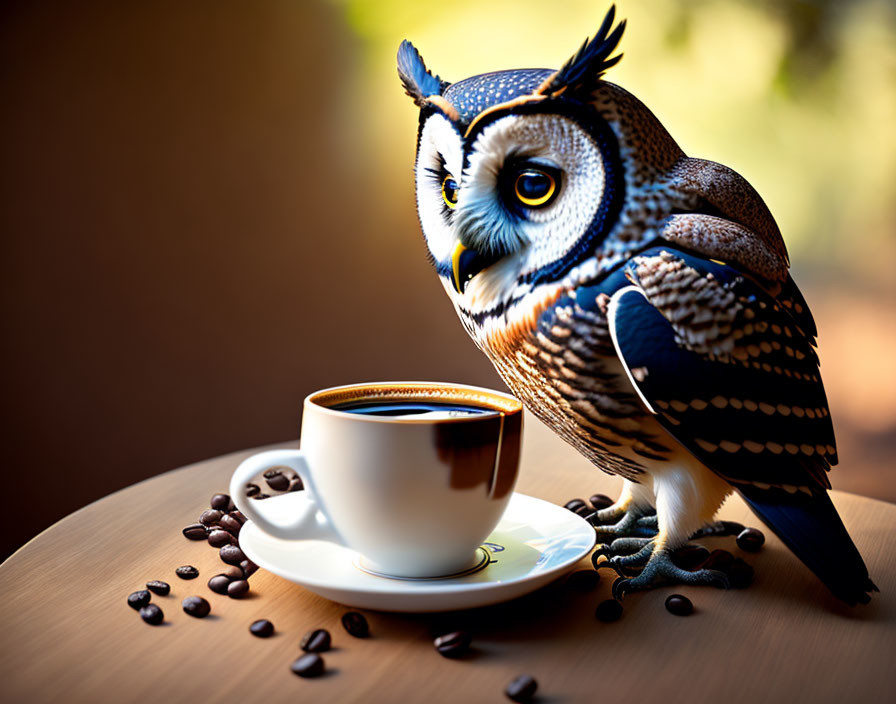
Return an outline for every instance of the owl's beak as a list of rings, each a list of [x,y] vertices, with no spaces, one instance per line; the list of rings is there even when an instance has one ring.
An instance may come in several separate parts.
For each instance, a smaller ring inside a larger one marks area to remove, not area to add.
[[[462,294],[470,280],[477,274],[497,261],[501,257],[484,255],[474,249],[470,249],[458,242],[452,254],[453,285],[456,291]]]

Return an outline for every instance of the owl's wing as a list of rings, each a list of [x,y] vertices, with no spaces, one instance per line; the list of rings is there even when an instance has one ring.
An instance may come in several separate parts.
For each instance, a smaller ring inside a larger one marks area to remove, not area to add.
[[[663,426],[707,466],[732,483],[751,508],[838,597],[851,604],[869,601],[868,591],[876,589],[861,558],[828,495],[827,472],[837,461],[833,430],[814,345],[815,326],[804,300],[790,278],[775,298],[747,276],[722,262],[701,258],[673,248],[659,247],[644,252],[626,265],[625,273],[632,285],[616,291],[610,301],[608,315],[613,344],[635,388]]]
[[[814,345],[816,328],[804,300],[790,279],[776,299],[746,275],[725,264],[662,245],[646,251],[627,264],[625,273],[632,285],[613,294],[609,310],[609,325],[615,348],[636,389],[662,425],[706,465],[736,486],[783,487],[789,491],[830,488],[826,473],[837,460],[833,430]]]

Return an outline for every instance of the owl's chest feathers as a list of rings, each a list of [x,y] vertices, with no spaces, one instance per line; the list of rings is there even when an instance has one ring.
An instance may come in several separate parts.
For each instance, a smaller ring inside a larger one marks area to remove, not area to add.
[[[570,292],[557,286],[534,305],[527,305],[523,315],[513,307],[492,318],[477,319],[457,309],[463,324],[476,343],[490,359],[505,382],[533,413],[603,470],[633,479],[643,471],[645,463],[665,461],[673,450],[664,432],[639,401],[614,350],[604,309],[599,305],[585,310]]]

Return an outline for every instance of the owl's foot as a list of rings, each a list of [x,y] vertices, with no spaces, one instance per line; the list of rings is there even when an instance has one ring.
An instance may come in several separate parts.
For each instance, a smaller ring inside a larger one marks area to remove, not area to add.
[[[671,552],[667,549],[652,550],[651,546],[652,553],[643,570],[637,576],[629,578],[624,576],[616,580],[613,586],[613,597],[621,600],[625,594],[636,591],[641,591],[672,584],[699,585],[708,585],[727,589],[730,585],[727,575],[719,571],[708,569],[700,569],[693,571],[687,571],[676,566],[672,561]]]
[[[655,514],[649,515],[642,509],[631,506],[627,510],[618,509],[614,506],[597,511],[586,518],[595,527],[599,539],[604,538],[611,540],[624,537],[653,538],[657,532],[657,523]]]

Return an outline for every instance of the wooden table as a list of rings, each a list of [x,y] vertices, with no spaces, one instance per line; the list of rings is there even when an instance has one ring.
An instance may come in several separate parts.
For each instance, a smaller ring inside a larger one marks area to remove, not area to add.
[[[3,641],[0,681],[1,702],[279,702],[313,701],[348,702],[501,702],[504,685],[517,674],[529,673],[539,681],[539,702],[862,702],[888,701],[896,689],[896,505],[835,491],[834,500],[881,590],[869,606],[850,609],[839,604],[772,535],[759,554],[745,557],[756,569],[755,583],[745,591],[721,591],[710,588],[672,588],[626,597],[622,620],[608,625],[593,619],[594,606],[609,595],[611,577],[606,576],[594,593],[576,594],[559,581],[537,593],[500,606],[447,615],[414,616],[367,612],[373,637],[361,641],[345,634],[338,619],[346,609],[261,570],[252,577],[252,598],[238,601],[209,592],[205,581],[223,567],[212,547],[184,539],[180,528],[194,521],[214,492],[227,490],[229,475],[248,450],[169,472],[111,495],[65,518],[32,540],[0,566],[0,623]],[[618,493],[618,481],[592,469],[589,464],[529,416],[518,490],[556,502],[596,492]],[[335,650],[325,655],[329,674],[316,680],[299,679],[289,671],[303,633],[318,626],[332,631]],[[172,595],[152,598],[165,610],[166,625],[151,628],[126,603],[126,596],[152,578],[170,582]],[[455,661],[438,656],[430,642],[441,630],[461,627],[473,630],[475,649],[469,657]],[[663,600],[673,590],[688,595],[698,611],[683,619],[664,611]],[[180,600],[191,593],[207,597],[213,615],[201,621],[188,616],[180,609]],[[741,501],[732,498],[722,510],[722,517],[758,525]],[[249,623],[267,617],[276,624],[277,636],[264,640],[249,635]],[[173,574],[182,563],[198,566],[201,578],[187,583]],[[703,542],[736,551],[731,537]]]

